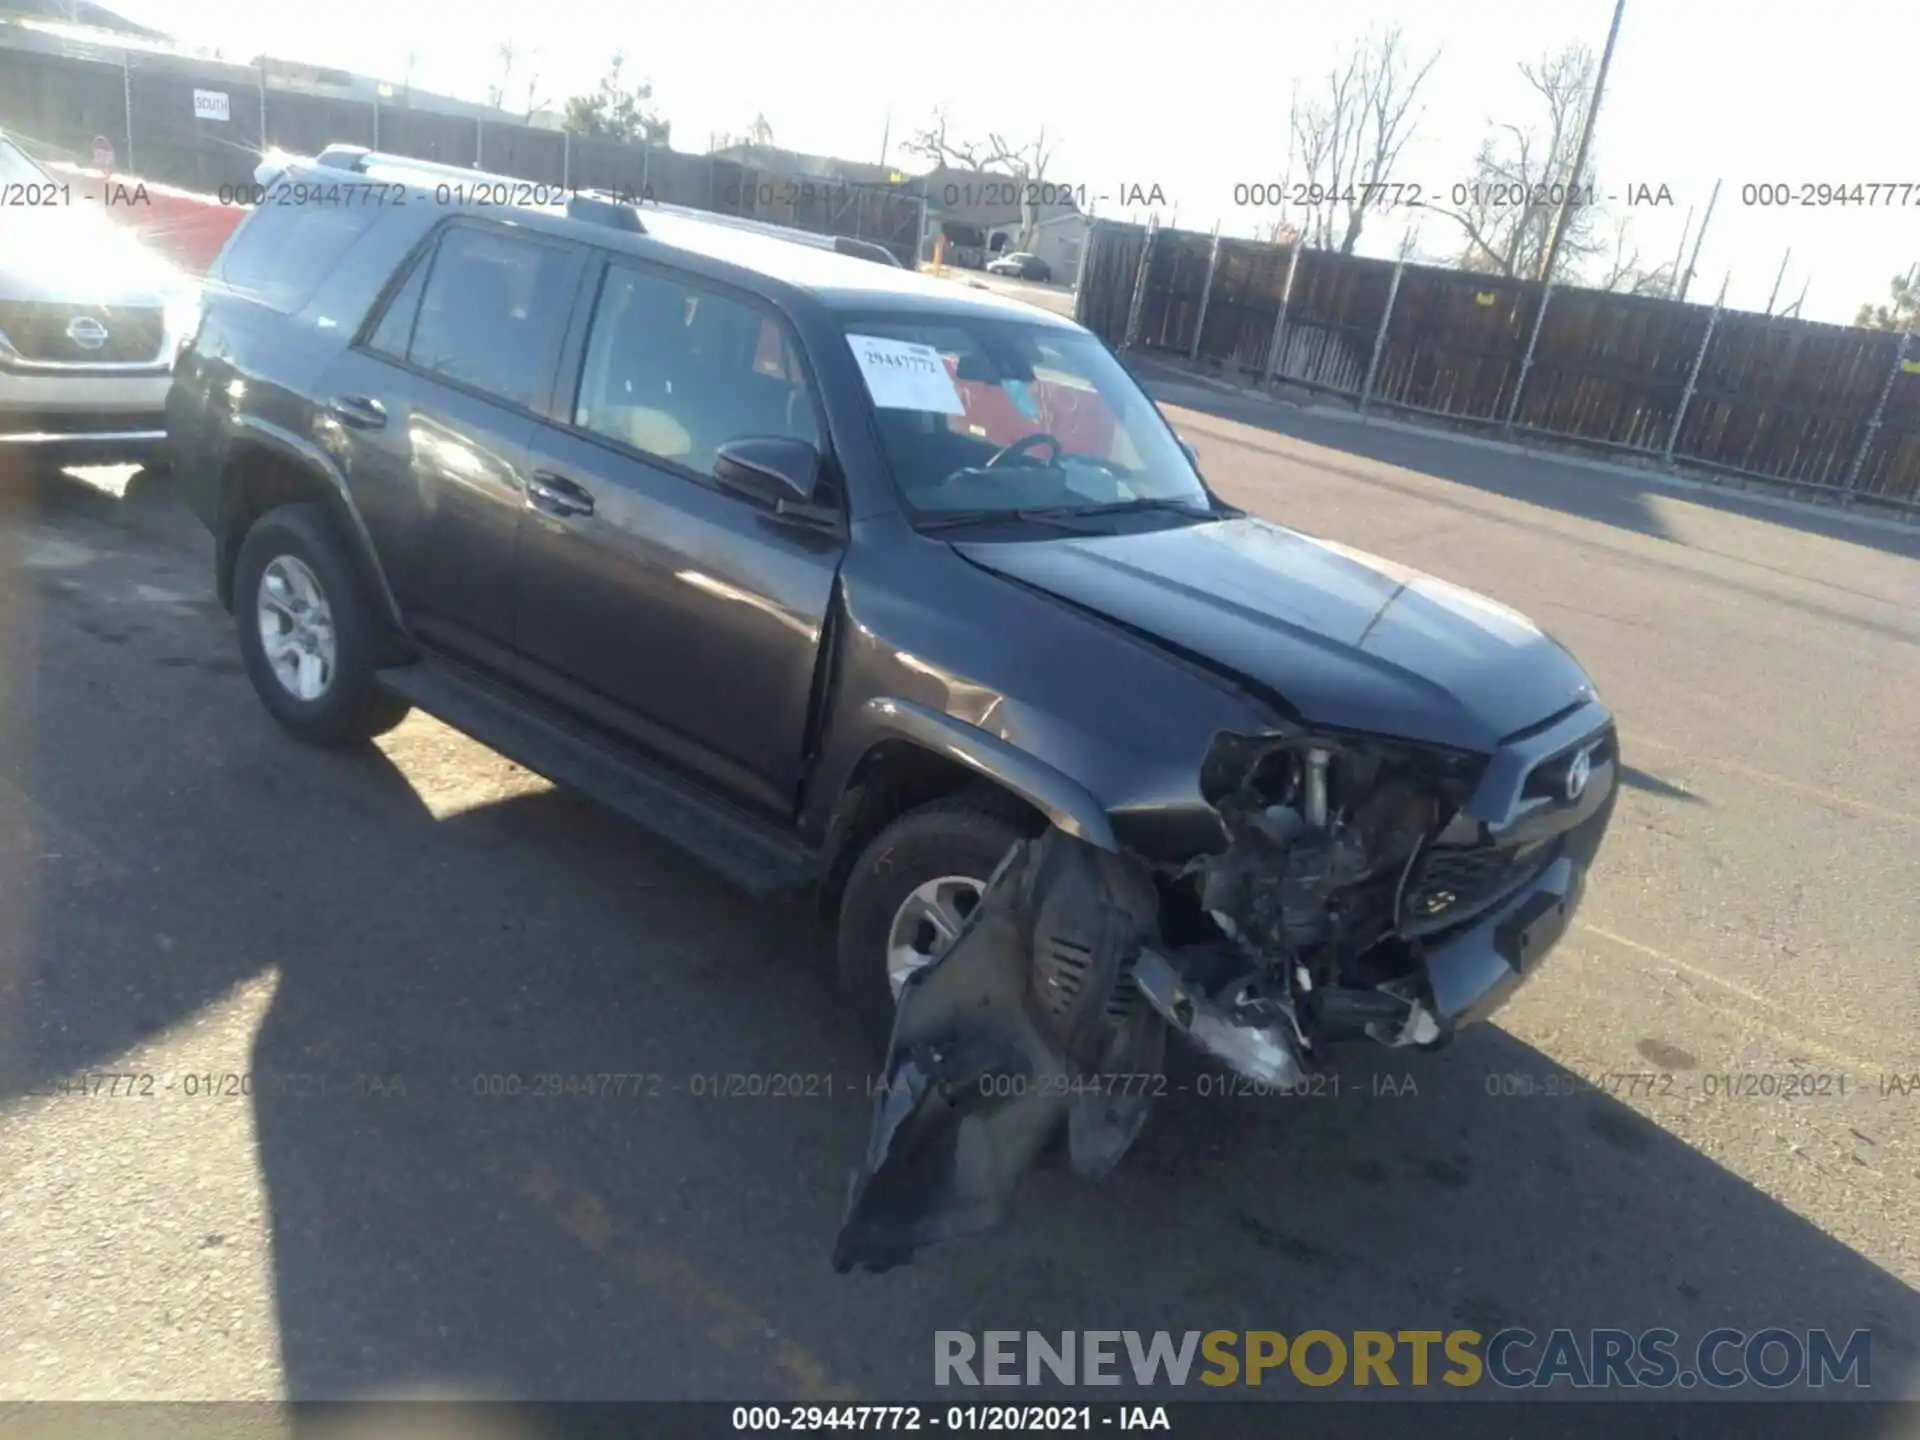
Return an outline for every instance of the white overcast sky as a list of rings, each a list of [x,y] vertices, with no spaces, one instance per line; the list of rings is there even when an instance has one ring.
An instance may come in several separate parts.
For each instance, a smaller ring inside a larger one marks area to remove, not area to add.
[[[414,50],[416,86],[479,100],[499,71],[498,44],[510,40],[539,72],[548,101],[594,86],[613,50],[625,50],[629,74],[649,79],[680,149],[704,150],[711,132],[741,130],[763,112],[783,147],[877,161],[890,113],[894,146],[945,103],[957,129],[1058,136],[1053,176],[1100,195],[1157,183],[1182,226],[1248,235],[1262,214],[1233,205],[1235,183],[1278,178],[1285,161],[1287,108],[1294,84],[1321,76],[1347,43],[1376,25],[1401,24],[1414,53],[1442,52],[1424,90],[1422,125],[1396,178],[1441,191],[1464,177],[1490,119],[1536,114],[1515,66],[1576,38],[1602,46],[1613,0],[1450,0],[1443,5],[1387,0],[1284,6],[1227,0],[1067,6],[1046,0],[980,0],[921,8],[856,0],[716,0],[646,7],[581,0],[332,0],[320,9],[278,0],[121,0],[122,13],[238,59],[265,52],[400,79]],[[1690,206],[1703,213],[1715,179],[1725,180],[1689,298],[1709,298],[1730,273],[1729,305],[1762,310],[1789,248],[1780,307],[1807,291],[1806,317],[1848,322],[1862,299],[1884,300],[1889,277],[1920,261],[1920,208],[1762,208],[1741,204],[1743,183],[1902,182],[1920,189],[1911,57],[1920,28],[1918,0],[1779,0],[1760,6],[1700,0],[1628,0],[1594,148],[1603,192],[1666,184],[1676,204],[1632,211],[1632,240],[1647,265],[1672,260]],[[1373,220],[1363,253],[1393,254],[1408,216]],[[1454,251],[1447,221],[1427,217],[1418,239],[1428,255]]]

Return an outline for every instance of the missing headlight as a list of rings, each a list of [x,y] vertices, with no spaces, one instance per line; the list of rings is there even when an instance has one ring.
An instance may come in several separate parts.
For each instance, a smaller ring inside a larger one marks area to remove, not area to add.
[[[1221,816],[1230,841],[1225,851],[1201,857],[1187,868],[1201,908],[1250,961],[1281,974],[1302,976],[1301,990],[1339,981],[1345,962],[1391,934],[1408,865],[1423,844],[1440,831],[1466,794],[1472,774],[1454,757],[1368,737],[1221,735],[1202,768],[1201,791]]]

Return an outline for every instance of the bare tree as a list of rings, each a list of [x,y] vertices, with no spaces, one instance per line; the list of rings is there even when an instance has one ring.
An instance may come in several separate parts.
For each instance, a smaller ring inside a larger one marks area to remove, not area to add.
[[[1394,203],[1393,172],[1420,119],[1414,108],[1422,84],[1440,57],[1437,50],[1415,69],[1408,56],[1400,28],[1392,27],[1353,44],[1343,62],[1327,73],[1322,91],[1304,96],[1296,89],[1290,113],[1289,158],[1284,193],[1302,197],[1297,220],[1284,217],[1279,224],[1295,224],[1311,246],[1352,255],[1370,213]]]
[[[541,76],[537,68],[529,76],[525,90],[525,120],[530,122],[537,111],[544,105],[545,101],[540,91]]]
[[[1576,202],[1570,209],[1553,278],[1560,279],[1605,250],[1606,241],[1597,235],[1598,212],[1590,201],[1593,182],[1592,163],[1581,177],[1571,175],[1597,63],[1591,48],[1577,42],[1536,62],[1518,66],[1545,113],[1542,120],[1497,122],[1481,146],[1469,179],[1429,204],[1460,226],[1464,234],[1461,268],[1513,277],[1534,278],[1546,255],[1563,186],[1578,184]]]
[[[726,131],[717,133],[711,140],[710,150],[715,153],[739,147],[749,147],[759,149],[770,149],[775,147],[775,134],[772,126],[763,113],[757,113],[745,132],[737,133]]]
[[[1628,218],[1622,215],[1614,226],[1610,249],[1598,279],[1598,288],[1617,293],[1672,299],[1677,292],[1675,268],[1671,261],[1648,268],[1643,264],[1638,246],[1630,246]]]
[[[489,86],[487,104],[493,109],[504,109],[517,56],[517,47],[510,39],[497,45],[496,54],[501,66],[498,81]]]
[[[1032,140],[1015,145],[1001,132],[987,132],[985,139],[962,139],[954,131],[945,107],[935,109],[933,121],[904,142],[902,148],[937,166],[1010,176],[1017,179],[1021,217],[1020,249],[1030,248],[1037,219],[1034,194],[1038,183],[1045,180],[1057,146],[1057,137],[1050,141],[1044,125]],[[1073,204],[1070,194],[1061,194],[1062,203]]]
[[[524,119],[530,121],[543,102],[540,92],[539,50],[534,50],[523,55],[516,43],[508,39],[497,46],[496,56],[501,66],[497,81],[488,87],[487,102],[490,107],[503,110],[509,108],[509,100],[516,92],[513,83],[514,70],[521,60],[528,60],[528,76],[519,93],[524,95]]]

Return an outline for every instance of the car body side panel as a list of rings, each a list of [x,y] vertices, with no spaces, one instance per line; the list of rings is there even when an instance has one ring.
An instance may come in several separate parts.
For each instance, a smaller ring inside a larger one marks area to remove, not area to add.
[[[311,397],[336,350],[331,338],[294,318],[271,313],[243,299],[210,289],[204,301],[205,314],[195,340],[182,351],[166,399],[168,450],[177,485],[189,506],[218,539],[222,538],[239,472],[233,461],[247,451],[260,449],[305,471],[343,512],[349,536],[363,547],[363,559],[377,575],[382,568],[348,484],[345,467],[318,424]],[[230,554],[217,555],[223,596]]]
[[[829,669],[833,699],[802,814],[802,837],[819,844],[846,783],[871,746],[902,732],[915,739],[915,711],[945,718],[995,743],[942,751],[1021,794],[1013,766],[995,772],[990,756],[1015,751],[1091,800],[1118,843],[1158,859],[1223,844],[1219,818],[1198,791],[1199,769],[1213,738],[1222,728],[1255,733],[1286,728],[1283,719],[1224,681],[1110,625],[968,564],[943,542],[918,535],[895,517],[859,527],[841,574],[845,619]],[[1101,845],[1102,819],[1085,813],[1085,802],[1025,794],[1043,813],[1063,809],[1091,842]]]
[[[388,574],[351,487],[343,452],[319,422],[320,381],[377,299],[386,280],[432,222],[426,207],[396,207],[363,233],[300,311],[290,316],[262,307],[228,288],[221,278],[227,256],[247,227],[245,221],[229,233],[202,289],[202,320],[195,336],[178,357],[165,405],[168,455],[184,499],[219,539],[230,502],[231,461],[242,448],[259,445],[309,472],[333,497],[397,624],[401,619]],[[223,598],[231,555],[217,556]]]

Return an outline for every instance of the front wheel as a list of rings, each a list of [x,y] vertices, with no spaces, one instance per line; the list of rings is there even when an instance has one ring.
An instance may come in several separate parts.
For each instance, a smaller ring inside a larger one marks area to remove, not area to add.
[[[281,506],[260,517],[249,531],[235,562],[234,607],[243,661],[257,695],[276,720],[294,736],[315,745],[340,746],[360,743],[394,727],[407,715],[408,705],[379,686],[375,674],[380,621],[372,599],[321,505],[306,503]]]
[[[963,797],[933,802],[897,818],[871,842],[854,866],[843,893],[838,930],[837,959],[842,988],[863,1031],[883,1050],[891,1031],[895,1005],[909,975],[945,954],[977,905],[994,870],[1025,832],[1014,820],[974,797]]]

